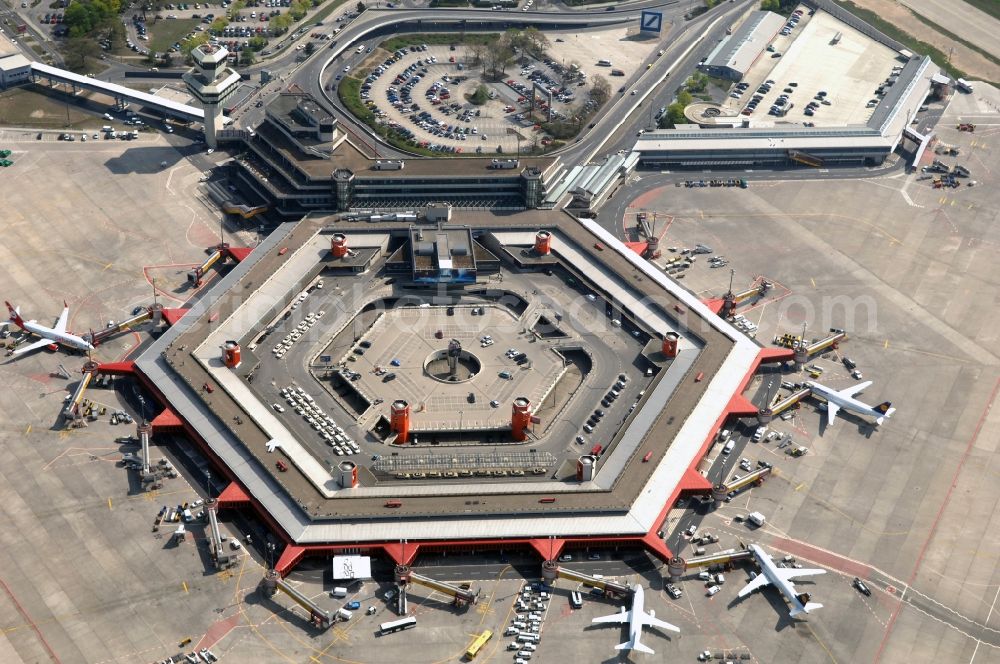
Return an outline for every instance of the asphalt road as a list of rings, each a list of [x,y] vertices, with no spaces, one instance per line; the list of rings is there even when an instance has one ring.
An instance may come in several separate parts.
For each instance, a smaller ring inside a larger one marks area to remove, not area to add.
[[[343,68],[346,64],[354,68],[368,56],[364,53],[358,54],[351,45],[370,42],[364,38],[389,17],[399,21],[406,19],[416,22],[428,20],[432,17],[446,16],[450,20],[466,20],[468,29],[486,29],[528,24],[542,27],[560,25],[565,26],[578,25],[581,30],[595,25],[612,26],[637,20],[641,9],[660,7],[666,20],[675,21],[690,7],[690,3],[678,3],[650,0],[628,4],[625,9],[577,11],[569,12],[538,12],[471,10],[408,10],[368,11],[355,20],[339,34],[335,41],[336,49],[344,49],[337,58],[330,58],[329,46],[319,49],[293,72],[285,76],[285,85],[295,83],[317,98],[325,99],[339,120],[372,145],[378,145],[377,151],[380,157],[401,157],[407,154],[381,143],[368,128],[355,120],[341,105],[335,94],[323,89],[323,74],[327,67]],[[580,141],[566,157],[571,163],[597,142],[608,125],[602,122],[602,126]],[[667,66],[666,54],[659,65],[644,73],[651,81],[655,72]],[[698,26],[716,17],[713,12],[685,27]],[[242,120],[247,123],[255,121],[258,113],[247,113]],[[684,29],[680,25],[667,36],[667,41]],[[605,120],[616,117],[615,113],[605,111]],[[500,26],[485,25],[484,20]]]

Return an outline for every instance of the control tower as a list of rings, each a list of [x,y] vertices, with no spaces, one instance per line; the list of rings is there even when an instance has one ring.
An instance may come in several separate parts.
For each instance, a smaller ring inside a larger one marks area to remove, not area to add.
[[[221,128],[223,104],[236,90],[240,81],[240,74],[226,66],[229,53],[225,48],[204,44],[193,49],[191,55],[195,63],[194,68],[183,75],[183,79],[189,92],[198,100],[204,109],[204,127],[205,139],[209,148],[217,147],[217,131]]]

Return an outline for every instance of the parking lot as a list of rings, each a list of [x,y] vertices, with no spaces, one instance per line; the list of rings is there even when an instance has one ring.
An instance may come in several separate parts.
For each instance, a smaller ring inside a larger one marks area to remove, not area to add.
[[[469,64],[463,48],[450,46],[414,46],[396,52],[372,68],[362,87],[362,97],[383,123],[395,129],[419,145],[447,152],[494,152],[497,145],[505,152],[514,152],[518,146],[518,137],[508,133],[507,129],[520,131],[522,148],[535,144],[545,145],[551,141],[530,118],[530,86],[532,82],[557,90],[553,100],[553,118],[566,117],[570,109],[580,104],[585,83],[578,78],[557,81],[550,65],[532,60],[504,82],[487,84],[489,96],[481,106],[468,102],[481,82],[479,70]],[[547,101],[540,95],[536,104],[537,118],[544,118],[547,111]],[[337,77],[348,75],[349,69],[344,67]]]
[[[882,82],[890,78],[894,68],[904,64],[890,48],[874,41],[822,11],[810,16],[808,8],[800,5],[801,17],[787,35],[779,34],[770,44],[767,51],[751,68],[740,83],[733,86],[724,105],[729,111],[765,123],[811,123],[817,126],[863,125],[873,115],[875,104],[883,95],[875,93]]]
[[[413,45],[390,53],[382,49],[367,49],[372,55],[358,68],[346,64],[331,68],[326,86],[333,91],[346,76],[362,79],[361,98],[382,125],[390,127],[408,141],[439,152],[472,153],[512,152],[545,146],[554,141],[539,126],[550,118],[555,121],[589,117],[598,107],[589,95],[595,75],[630,77],[652,46],[645,42],[628,43],[627,54],[616,55],[611,65],[602,65],[585,47],[616,43],[626,38],[617,31],[549,34],[548,55],[538,60],[525,54],[497,81],[483,81],[480,66],[475,64],[469,48],[463,45]],[[488,96],[481,104],[469,101],[481,83],[486,85]],[[536,86],[538,91],[532,115],[531,93]],[[552,93],[550,110],[547,90]],[[612,87],[617,78],[608,79]]]

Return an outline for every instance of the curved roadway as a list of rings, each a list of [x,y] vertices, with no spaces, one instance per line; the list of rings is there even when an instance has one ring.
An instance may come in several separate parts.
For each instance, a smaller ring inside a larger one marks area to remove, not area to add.
[[[604,10],[544,12],[438,9],[369,9],[345,27],[330,45],[320,49],[285,77],[284,86],[295,84],[315,97],[325,99],[334,110],[339,120],[381,157],[404,157],[410,155],[385,143],[368,127],[353,117],[341,104],[336,95],[330,95],[323,87],[324,72],[336,61],[338,66],[360,64],[368,55],[355,53],[356,46],[370,37],[411,32],[437,32],[450,30],[477,31],[502,30],[517,26],[535,26],[545,30],[606,28],[638,21],[641,10],[657,8],[674,24],[661,40],[671,44],[662,58],[652,57],[648,62],[655,65],[627,83],[627,88],[648,86],[661,79],[667,70],[692,70],[698,59],[720,39],[728,22],[721,17],[732,17],[749,6],[749,0],[724,6],[724,12],[713,11],[689,23],[683,23],[682,15],[692,4],[665,0],[644,0],[613,11]],[[589,159],[610,137],[609,151],[630,148],[637,124],[624,122],[636,108],[635,102],[642,96],[623,95],[606,105],[594,129],[560,152],[570,165]],[[249,108],[241,116],[241,124],[252,125],[261,119],[263,109]],[[293,51],[269,63],[267,67],[280,67],[298,54]],[[668,96],[666,90],[657,90],[646,103],[655,105]],[[679,53],[685,53],[683,61],[670,66]],[[708,33],[703,30],[705,25],[711,26]],[[699,43],[703,48],[690,49]]]

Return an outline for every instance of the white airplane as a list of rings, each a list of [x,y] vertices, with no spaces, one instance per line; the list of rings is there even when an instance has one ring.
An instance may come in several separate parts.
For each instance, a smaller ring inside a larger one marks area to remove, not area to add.
[[[52,328],[40,324],[33,320],[25,321],[21,316],[18,308],[13,307],[9,302],[5,302],[10,314],[10,320],[3,323],[3,325],[15,324],[23,330],[42,338],[26,346],[20,347],[13,351],[12,355],[20,355],[46,346],[61,345],[74,349],[84,351],[93,350],[94,346],[80,336],[67,332],[66,328],[68,320],[69,308],[65,301],[63,311]]]
[[[852,397],[871,385],[873,381],[867,381],[838,391],[815,382],[807,381],[806,385],[814,396],[821,398],[827,402],[828,425],[833,425],[837,412],[842,408],[860,415],[873,418],[876,425],[881,425],[885,419],[890,417],[896,409],[891,407],[891,402],[887,401],[872,407]]]
[[[663,629],[679,632],[679,628],[671,624],[655,618],[655,612],[651,610],[647,613],[643,611],[644,591],[641,585],[637,584],[633,588],[633,597],[631,609],[627,611],[623,606],[620,612],[612,615],[594,618],[592,623],[614,623],[623,624],[628,621],[629,627],[629,640],[616,646],[616,650],[636,650],[649,654],[654,654],[653,650],[640,642],[641,635],[643,626],[647,625],[659,627]]]
[[[808,613],[812,610],[822,608],[823,604],[810,602],[810,597],[807,593],[797,594],[794,585],[791,580],[797,577],[825,574],[826,570],[817,568],[809,569],[780,568],[775,565],[771,556],[756,544],[750,544],[749,548],[762,571],[759,575],[738,592],[738,597],[742,598],[759,588],[769,585],[775,586],[791,604],[789,616],[793,618],[803,613]]]

